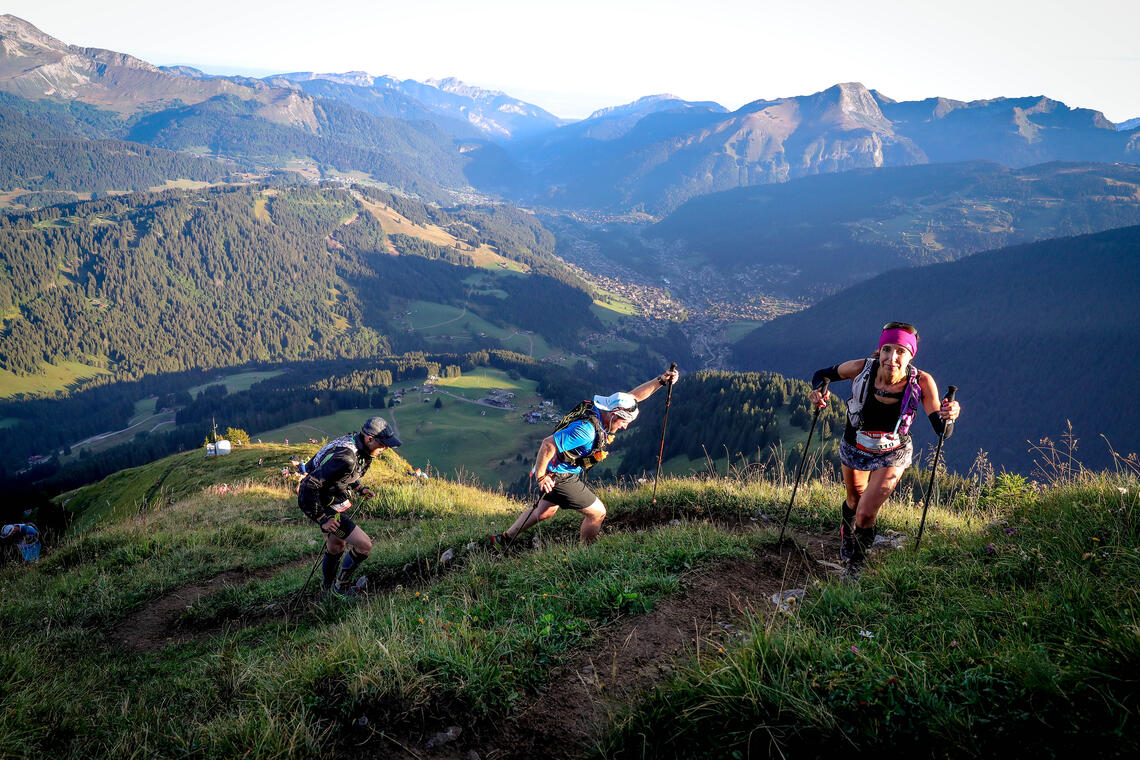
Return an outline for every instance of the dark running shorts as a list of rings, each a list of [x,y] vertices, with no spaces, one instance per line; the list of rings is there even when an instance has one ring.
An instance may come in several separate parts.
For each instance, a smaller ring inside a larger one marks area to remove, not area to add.
[[[347,538],[357,526],[353,520],[344,513],[340,513],[340,519],[338,528],[330,534],[343,539]],[[319,515],[310,514],[308,511],[302,510],[305,515],[319,526],[326,521],[331,519],[338,514],[334,511],[330,510]],[[322,533],[326,533],[325,532],[322,526]]]
[[[842,464],[854,470],[865,471],[871,471],[887,467],[900,467],[905,468],[911,466],[913,453],[913,441],[908,437],[906,444],[894,450],[880,454],[875,454],[861,450],[844,439],[840,440],[839,453]]]
[[[550,492],[542,496],[542,500],[549,502],[561,507],[578,510],[591,506],[597,499],[596,495],[586,486],[577,472],[569,475],[555,475],[555,486]]]

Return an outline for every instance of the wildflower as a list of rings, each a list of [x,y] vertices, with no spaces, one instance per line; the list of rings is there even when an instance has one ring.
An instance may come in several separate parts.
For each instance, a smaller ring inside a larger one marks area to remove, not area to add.
[[[860,630],[859,635],[865,638],[872,639],[874,638],[874,634],[867,630]]]
[[[860,650],[857,646],[852,645],[849,650],[853,653],[858,654]]]
[[[996,554],[996,551],[992,543],[988,543],[985,549],[985,552],[990,555]]]
[[[1094,542],[1098,542],[1101,540],[1097,537],[1092,537],[1091,541],[1092,540]]]
[[[1117,488],[1118,492],[1122,495],[1126,495],[1128,493],[1128,489],[1124,487],[1119,487]]]

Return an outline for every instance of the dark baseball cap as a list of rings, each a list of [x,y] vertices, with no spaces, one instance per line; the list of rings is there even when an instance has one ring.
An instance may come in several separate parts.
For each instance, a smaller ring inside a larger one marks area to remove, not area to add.
[[[391,448],[398,447],[403,444],[393,432],[390,426],[384,418],[377,416],[367,420],[362,427],[361,432],[364,434],[378,439],[382,445]]]

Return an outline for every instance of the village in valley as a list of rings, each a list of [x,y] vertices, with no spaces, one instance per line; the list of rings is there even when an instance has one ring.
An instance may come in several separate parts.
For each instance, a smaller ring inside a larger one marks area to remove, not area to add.
[[[440,396],[462,402],[509,411],[518,411],[518,395],[513,391],[503,388],[488,388],[485,395],[474,400],[452,392],[439,385],[439,376],[431,375],[421,384],[393,390],[392,403],[395,407],[402,404],[413,394],[418,394],[421,403],[431,403]],[[558,421],[562,416],[552,401],[536,396],[520,416],[523,421],[529,424],[537,424],[543,421]],[[481,410],[481,416],[486,416],[486,410]]]

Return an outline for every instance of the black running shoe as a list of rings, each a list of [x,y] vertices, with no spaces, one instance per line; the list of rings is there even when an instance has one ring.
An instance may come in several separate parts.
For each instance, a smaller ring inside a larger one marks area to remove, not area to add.
[[[492,534],[489,538],[489,544],[492,549],[496,549],[500,551],[506,551],[512,540],[505,532],[503,533]]]
[[[853,531],[849,531],[846,525],[841,525],[840,532],[841,545],[839,551],[840,559],[849,563],[857,556],[858,552],[857,540]]]

